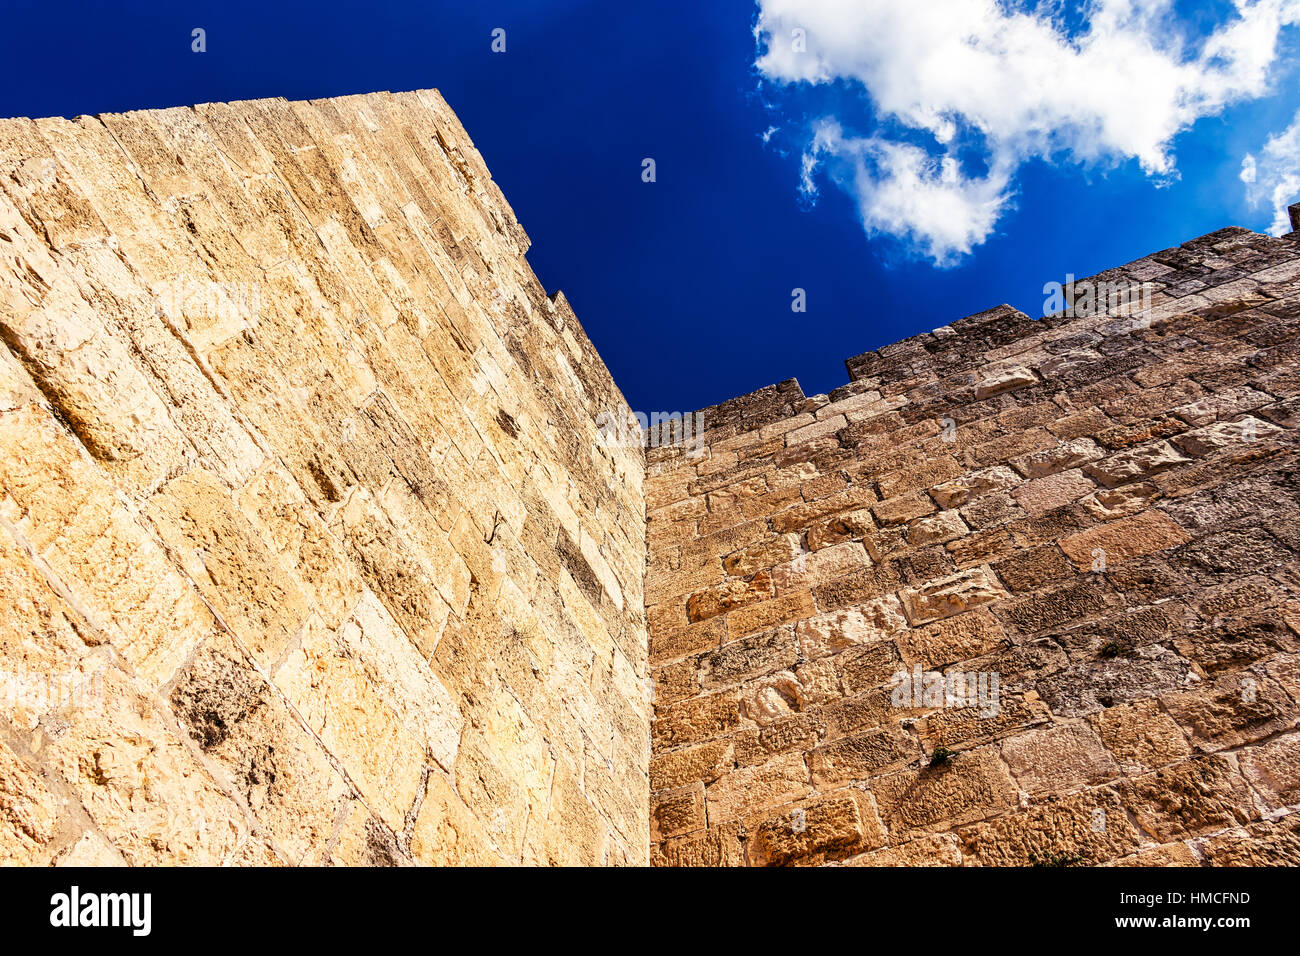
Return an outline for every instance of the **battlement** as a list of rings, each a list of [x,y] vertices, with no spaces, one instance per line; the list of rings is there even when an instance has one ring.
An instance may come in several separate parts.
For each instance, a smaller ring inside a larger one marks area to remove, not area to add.
[[[651,823],[655,862],[663,865],[896,864],[1034,865],[1061,859],[1085,864],[1178,865],[1284,862],[1300,850],[1295,788],[1279,783],[1284,753],[1300,745],[1300,694],[1291,663],[1300,647],[1300,546],[1296,518],[1296,335],[1300,318],[1300,249],[1293,242],[1230,227],[1077,283],[1151,284],[1150,297],[1035,320],[1005,305],[848,360],[849,386],[807,398],[792,379],[706,411],[707,429],[690,449],[653,449],[648,457],[646,598],[655,704]]]

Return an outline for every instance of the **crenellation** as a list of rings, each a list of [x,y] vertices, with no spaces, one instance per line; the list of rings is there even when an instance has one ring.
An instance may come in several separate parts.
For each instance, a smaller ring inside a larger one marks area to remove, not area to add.
[[[1035,320],[1005,305],[847,361],[850,381],[807,412],[761,426],[758,438],[783,445],[733,479],[762,488],[790,474],[799,497],[747,496],[754,541],[723,555],[722,582],[678,589],[672,580],[700,582],[686,527],[674,565],[656,570],[657,616],[710,602],[708,622],[723,642],[677,645],[671,659],[652,664],[657,691],[655,761],[673,773],[650,781],[680,794],[702,785],[706,812],[659,836],[654,862],[753,865],[839,862],[1027,865],[1047,857],[1078,857],[1092,864],[1154,860],[1195,862],[1259,815],[1243,770],[1274,758],[1271,741],[1297,725],[1300,700],[1268,676],[1297,653],[1295,534],[1276,531],[1293,523],[1297,496],[1282,484],[1294,471],[1294,329],[1297,255],[1291,243],[1232,227],[1075,283],[1140,282],[1154,289],[1146,309],[1121,304]],[[899,676],[913,670],[1000,691],[967,707],[945,690],[919,708],[896,701]],[[674,501],[680,511],[721,500],[695,478]],[[1188,824],[1167,820],[1157,786],[1189,802]],[[695,731],[686,739],[659,730],[689,715]],[[1236,762],[1211,764],[1196,755],[1234,748]],[[1226,595],[1244,575],[1252,581],[1236,606]],[[1296,847],[1286,827],[1258,838]],[[825,814],[812,834],[813,807],[841,807]],[[678,480],[670,462],[658,480]]]

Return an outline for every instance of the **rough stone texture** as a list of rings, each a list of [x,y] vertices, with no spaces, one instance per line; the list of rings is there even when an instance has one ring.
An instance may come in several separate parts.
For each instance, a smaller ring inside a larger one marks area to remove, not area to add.
[[[599,424],[629,415],[624,400],[560,293],[548,297],[524,259],[529,241],[458,121],[436,90],[291,103],[276,99],[75,119],[0,120],[0,674],[0,863],[647,863],[650,826],[648,659],[644,617],[644,449],[600,441]],[[708,759],[660,772],[696,780]],[[671,830],[677,834],[691,817],[676,809]]]
[[[792,379],[698,412],[705,432],[687,445],[608,440],[604,426],[635,419],[561,294],[547,296],[524,260],[528,240],[455,117],[435,91],[293,103],[277,99],[76,119],[0,120],[0,742],[0,864],[108,864],[1229,865],[1300,864],[1300,448],[1300,242],[1228,228],[1108,271],[1093,281],[1148,283],[1150,302],[1035,320],[1005,305],[847,361],[849,385],[809,398]],[[902,674],[920,680],[916,696],[898,694]]]
[[[851,383],[824,396],[806,397],[792,380],[700,412],[708,429],[694,458],[669,447],[649,451],[646,490],[651,527],[667,501],[684,520],[649,540],[647,606],[656,691],[652,799],[705,787],[704,814],[690,816],[690,832],[658,835],[652,862],[668,865],[1213,865],[1300,863],[1300,734],[1300,456],[1295,433],[1300,387],[1300,243],[1229,228],[1109,271],[1094,281],[1151,283],[1150,306],[1034,320],[1005,306],[847,361]],[[996,713],[947,697],[896,700],[896,672],[937,670],[999,679]],[[689,622],[689,602],[711,594],[707,629]],[[816,558],[856,546],[856,561]],[[720,506],[743,495],[741,512]]]

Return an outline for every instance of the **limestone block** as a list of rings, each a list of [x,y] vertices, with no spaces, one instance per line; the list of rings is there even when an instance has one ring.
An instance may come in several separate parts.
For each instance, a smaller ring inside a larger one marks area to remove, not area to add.
[[[1002,364],[985,367],[977,375],[975,395],[978,400],[1007,391],[1035,384],[1038,380],[1030,369],[1018,364]]]
[[[308,613],[306,600],[242,514],[217,477],[200,468],[171,480],[151,499],[146,513],[163,541],[207,601],[218,610],[227,626],[251,649],[263,667],[278,661]]]
[[[1108,489],[1131,482],[1140,481],[1187,461],[1168,441],[1159,441],[1148,445],[1139,446],[1086,466],[1084,471]]]
[[[872,643],[897,637],[908,625],[897,596],[885,595],[850,608],[822,613],[798,622],[795,630],[802,659],[814,660],[856,645]]]
[[[706,787],[704,793],[710,823],[717,824],[768,807],[776,806],[805,796],[810,792],[809,773],[802,754],[790,754],[777,757],[763,765],[735,770]]]
[[[315,617],[309,618],[298,648],[290,652],[273,679],[308,727],[339,761],[368,804],[390,828],[404,830],[406,813],[414,804],[423,776],[425,747],[407,728],[367,676],[364,664],[334,638]]]
[[[1104,558],[1104,566],[1118,564],[1136,557],[1176,547],[1191,540],[1191,535],[1160,510],[1152,509],[1131,517],[1101,525],[1062,539],[1059,546],[1079,568],[1092,568],[1100,556]]]
[[[182,725],[212,764],[218,767],[217,779],[240,796],[290,863],[320,863],[319,854],[332,834],[339,799],[349,789],[317,743],[270,685],[254,669],[252,663],[228,640],[216,637],[201,648],[194,661],[179,675],[168,698]]]
[[[788,865],[794,863],[820,862],[845,856],[882,844],[884,835],[869,795],[856,791],[841,791],[829,797],[807,803],[766,819],[755,827],[751,859],[755,865]]]
[[[59,815],[59,802],[33,769],[27,765],[4,743],[0,741],[0,861],[7,865],[38,865],[48,859]]]
[[[909,620],[915,626],[964,612],[1004,597],[1008,594],[993,573],[987,567],[977,567],[932,581],[922,587],[904,589],[900,595]]]

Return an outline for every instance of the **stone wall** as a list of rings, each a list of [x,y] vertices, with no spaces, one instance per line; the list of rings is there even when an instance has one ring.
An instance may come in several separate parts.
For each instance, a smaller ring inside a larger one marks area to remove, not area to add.
[[[631,412],[562,295],[547,296],[523,258],[529,241],[455,117],[436,91],[294,103],[272,100],[69,119],[0,121],[0,863],[1160,864],[1300,863],[1300,481],[1300,242],[1230,228],[1075,284],[1070,313],[1036,321],[1005,306],[850,360],[848,386],[808,398],[793,379],[696,413],[681,444],[644,451],[622,426]],[[1100,287],[1143,294],[1097,305]]]
[[[696,444],[651,450],[645,487],[649,552],[645,585],[655,703],[650,772],[653,862],[669,865],[866,864],[1300,864],[1300,611],[1300,242],[1229,228],[1091,279],[1153,294],[1088,305],[1088,283],[1076,283],[1075,313],[1036,321],[1006,306],[847,361],[851,384],[809,399],[792,380],[699,412],[705,432]]]
[[[548,298],[523,258],[529,242],[455,117],[436,91],[288,103],[280,99],[80,118],[0,121],[0,760],[0,863],[645,863],[647,856],[648,691],[642,588],[644,559],[643,450],[598,441],[601,415],[626,415],[626,404],[561,295]]]

